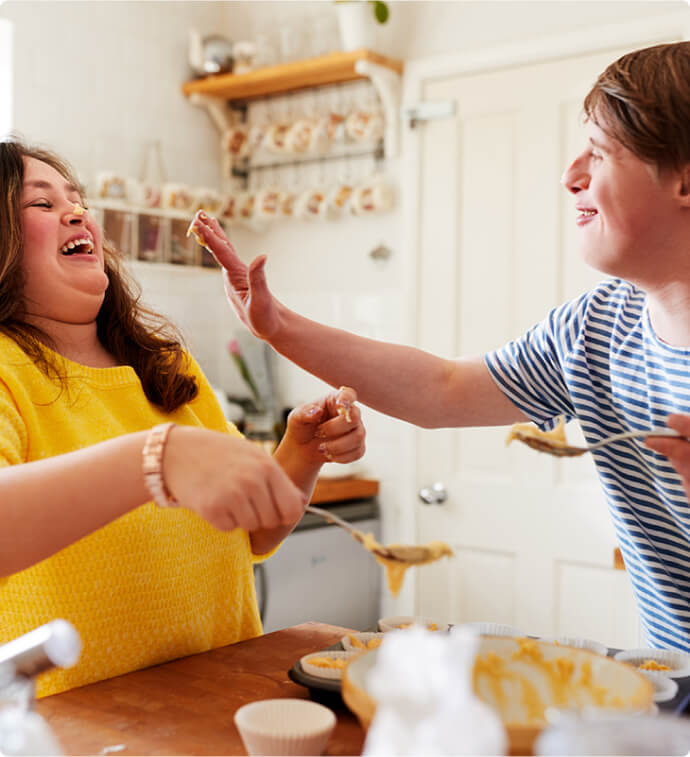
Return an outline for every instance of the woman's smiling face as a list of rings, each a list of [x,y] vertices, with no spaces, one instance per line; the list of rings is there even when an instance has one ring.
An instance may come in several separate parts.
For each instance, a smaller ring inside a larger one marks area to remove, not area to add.
[[[33,158],[24,158],[24,179],[21,199],[22,217],[24,296],[28,314],[62,322],[80,324],[94,321],[102,303],[108,282],[104,269],[101,229],[88,212],[83,212],[81,192],[51,166]]]

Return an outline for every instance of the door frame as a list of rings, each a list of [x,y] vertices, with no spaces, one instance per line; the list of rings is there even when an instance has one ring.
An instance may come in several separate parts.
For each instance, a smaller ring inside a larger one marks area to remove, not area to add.
[[[424,86],[436,79],[532,64],[603,51],[623,45],[645,45],[652,39],[668,37],[690,40],[690,9],[618,23],[613,23],[478,49],[429,57],[406,62],[403,79],[402,110],[423,102]],[[402,283],[403,301],[407,303],[405,329],[407,344],[419,345],[419,297],[420,243],[419,202],[420,198],[419,134],[423,124],[415,129],[401,123],[401,161],[400,172]],[[414,433],[404,435],[405,457],[411,464],[404,467],[406,481],[400,482],[402,491],[414,492],[415,503],[419,485],[418,458],[420,434],[417,429]],[[417,538],[417,507],[400,509],[399,535],[403,543],[415,543]],[[414,571],[410,571],[396,604],[397,612],[411,614],[415,613],[416,581]]]

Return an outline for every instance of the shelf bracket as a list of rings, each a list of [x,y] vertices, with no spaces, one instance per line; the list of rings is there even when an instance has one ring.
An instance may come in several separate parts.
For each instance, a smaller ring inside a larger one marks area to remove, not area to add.
[[[401,97],[401,76],[391,69],[365,59],[356,60],[355,67],[356,72],[370,79],[380,97],[384,110],[385,121],[384,150],[385,159],[397,157],[399,150],[400,117],[399,113]]]
[[[224,100],[214,96],[205,95],[200,93],[192,93],[189,97],[190,102],[197,106],[206,108],[214,124],[221,135],[230,129],[234,124],[234,120],[232,112],[227,106]]]
[[[232,157],[228,152],[225,145],[227,132],[234,126],[239,119],[239,114],[228,107],[225,101],[220,98],[199,93],[191,93],[189,97],[190,102],[197,106],[206,108],[219,133],[219,140],[222,163],[222,174],[224,181],[232,176]]]

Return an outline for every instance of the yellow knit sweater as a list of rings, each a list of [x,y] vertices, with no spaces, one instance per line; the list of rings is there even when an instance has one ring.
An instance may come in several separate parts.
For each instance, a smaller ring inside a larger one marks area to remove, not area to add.
[[[38,678],[38,696],[47,695],[262,634],[253,580],[253,560],[248,534],[240,529],[224,534],[184,508],[162,509],[148,502],[28,569],[0,579],[0,645],[54,618],[65,618],[76,626],[84,642],[81,657],[74,669],[52,671]],[[229,426],[200,367],[190,357],[191,371],[198,378],[199,392],[195,399],[168,415],[147,400],[135,371],[131,367],[91,368],[63,359],[53,353],[70,379],[66,392],[40,372],[12,340],[0,333],[0,468],[54,456],[166,421],[240,434]]]

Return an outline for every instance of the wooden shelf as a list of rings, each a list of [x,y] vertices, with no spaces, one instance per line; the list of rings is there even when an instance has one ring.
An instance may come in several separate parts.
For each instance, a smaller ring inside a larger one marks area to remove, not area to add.
[[[245,74],[225,74],[210,76],[187,82],[181,87],[184,95],[200,94],[228,100],[245,100],[319,86],[366,79],[367,77],[356,70],[357,61],[366,61],[381,66],[401,75],[403,69],[403,61],[385,57],[366,49],[350,52],[338,52],[323,56],[257,69]]]

